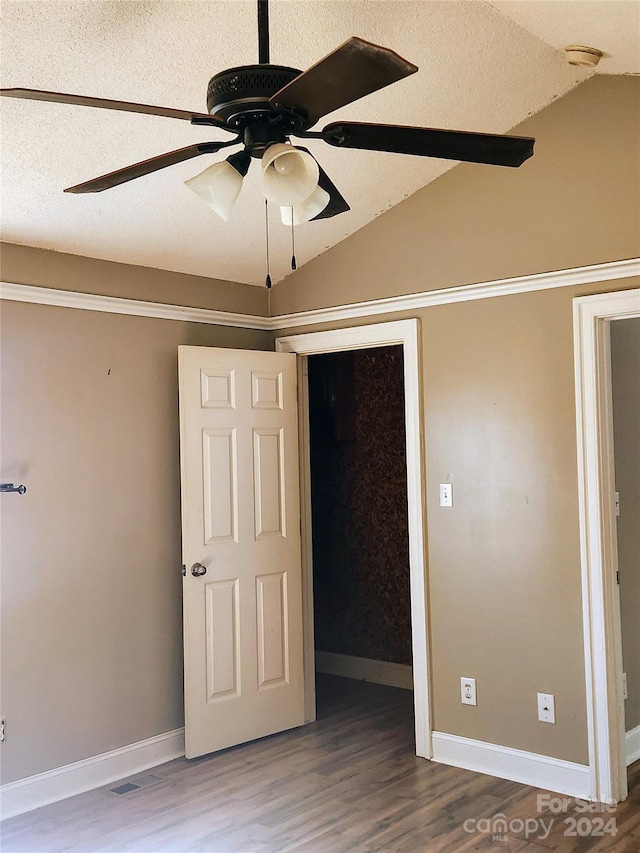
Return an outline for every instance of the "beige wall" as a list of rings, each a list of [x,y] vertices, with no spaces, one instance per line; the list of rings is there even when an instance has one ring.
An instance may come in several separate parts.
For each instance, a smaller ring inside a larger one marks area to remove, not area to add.
[[[2,746],[2,782],[12,781],[156,735],[182,725],[181,575],[177,393],[177,347],[181,344],[272,349],[272,334],[266,333],[12,302],[2,302],[2,480],[27,484],[27,495],[2,494],[2,716],[7,720],[7,740]]]
[[[267,315],[268,299],[266,289],[243,284],[90,258],[20,245],[0,243],[0,268],[3,281],[87,293],[265,316]]]
[[[574,296],[638,286],[638,279],[630,279],[428,308],[411,314],[421,319],[427,488],[428,584],[434,724],[437,730],[583,763],[588,762],[578,515],[572,304]],[[638,78],[594,78],[517,128],[537,137],[536,155],[519,172],[463,164],[273,288],[272,311],[280,313],[623,259],[640,254],[640,125],[637,121],[640,91]],[[556,695],[556,725],[537,722],[536,692]],[[459,695],[461,675],[477,678],[478,707],[462,706]],[[450,480],[454,483],[454,508],[438,507],[438,483]],[[376,322],[409,314],[373,318]]]
[[[433,660],[434,726],[438,730],[587,764],[586,721],[577,498],[571,299],[572,291],[534,293],[435,308],[422,316],[423,335],[430,614]],[[557,719],[555,726],[537,721],[536,692],[555,694]],[[463,706],[460,701],[460,676],[477,678],[478,708]],[[448,510],[438,507],[438,483],[453,481],[454,507]]]
[[[611,344],[616,488],[620,492],[621,513],[617,521],[617,530],[623,653],[623,667],[627,674],[628,699],[625,705],[625,730],[629,731],[640,725],[640,317],[612,322],[611,327]]]
[[[425,439],[428,608],[433,721],[435,730],[582,763],[588,764],[579,540],[572,306],[574,297],[640,286],[640,277],[440,306],[344,323],[352,325],[413,317],[420,318]],[[556,698],[556,725],[537,721],[536,692],[553,693]],[[477,678],[478,707],[460,704],[460,676]],[[453,482],[454,506],[450,509],[439,508],[439,482]],[[305,332],[327,329],[327,323],[299,330]],[[294,333],[295,327],[277,334]]]
[[[272,290],[272,313],[277,314],[573,267],[633,257],[639,255],[640,213],[640,77],[595,77],[516,128],[514,132],[537,138],[534,156],[518,170],[470,164],[460,165],[278,284]],[[357,154],[343,150],[343,157]]]

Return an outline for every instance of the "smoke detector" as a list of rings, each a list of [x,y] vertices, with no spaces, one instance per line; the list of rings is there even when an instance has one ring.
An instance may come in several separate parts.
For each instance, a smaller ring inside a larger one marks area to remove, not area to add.
[[[569,45],[564,48],[566,58],[569,64],[576,66],[591,67],[595,67],[603,55],[601,51],[595,48],[585,46],[573,45]]]

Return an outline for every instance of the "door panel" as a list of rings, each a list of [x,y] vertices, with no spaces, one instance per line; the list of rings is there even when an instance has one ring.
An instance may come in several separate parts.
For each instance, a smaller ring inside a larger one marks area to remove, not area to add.
[[[260,539],[270,536],[285,537],[284,477],[283,431],[277,428],[264,428],[254,430],[253,434],[255,490],[255,524],[256,538]]]
[[[230,540],[237,541],[237,449],[235,429],[203,429],[203,484],[205,543],[209,544],[218,541]]]
[[[254,408],[278,409],[282,409],[282,374],[279,372],[252,372],[252,384],[253,404]]]
[[[207,680],[207,701],[239,695],[239,658],[240,650],[238,592],[239,579],[209,583],[205,584],[206,610],[206,658]]]
[[[258,623],[258,680],[259,690],[289,682],[289,647],[287,635],[288,614],[287,597],[287,572],[280,572],[256,577],[257,591]]]
[[[187,568],[183,583],[185,678],[185,736],[187,757],[193,757],[303,724],[304,714],[297,411],[295,356],[290,354],[189,347],[179,347],[182,490],[183,560]],[[207,572],[194,577],[190,568],[198,562]]]

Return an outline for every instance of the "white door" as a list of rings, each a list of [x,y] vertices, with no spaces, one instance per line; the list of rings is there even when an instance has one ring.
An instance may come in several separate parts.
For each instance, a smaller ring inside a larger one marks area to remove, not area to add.
[[[304,722],[300,527],[296,377],[295,354],[192,347],[179,347],[179,362],[183,561],[187,569],[183,581],[186,757],[190,758],[300,725]]]

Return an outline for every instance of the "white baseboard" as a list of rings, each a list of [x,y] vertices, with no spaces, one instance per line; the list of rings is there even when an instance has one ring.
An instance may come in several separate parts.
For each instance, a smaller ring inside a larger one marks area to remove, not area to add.
[[[406,689],[413,690],[413,675],[411,666],[389,662],[321,651],[315,651],[315,668],[317,672],[339,676]]]
[[[433,732],[433,761],[490,775],[573,797],[589,800],[591,796],[591,778],[589,766],[561,760],[538,754],[439,732]]]
[[[639,725],[625,734],[625,738],[626,766],[629,766],[640,758],[640,727]]]
[[[184,727],[101,754],[0,786],[0,818],[5,819],[40,807],[111,783],[175,759],[184,756]]]

